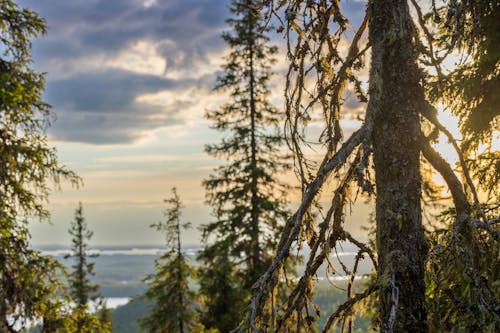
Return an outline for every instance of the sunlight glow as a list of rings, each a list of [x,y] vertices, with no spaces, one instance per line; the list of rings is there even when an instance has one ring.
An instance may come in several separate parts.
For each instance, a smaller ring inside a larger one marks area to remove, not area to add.
[[[457,117],[451,114],[450,110],[440,110],[438,113],[438,118],[441,124],[446,127],[457,141],[461,140],[461,136]],[[448,139],[445,135],[441,133],[438,142],[435,146],[436,150],[452,165],[456,164],[458,161],[458,157],[452,145],[448,140]]]
[[[166,59],[157,52],[157,45],[151,41],[141,40],[136,43],[129,48],[118,53],[116,57],[106,61],[106,65],[114,68],[126,70],[137,73],[155,75],[161,75],[164,73],[166,66]]]

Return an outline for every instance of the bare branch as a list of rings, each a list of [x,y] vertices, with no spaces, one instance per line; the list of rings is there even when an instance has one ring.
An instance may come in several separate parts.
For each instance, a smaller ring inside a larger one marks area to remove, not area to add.
[[[452,196],[458,215],[469,215],[471,209],[462,185],[458,178],[449,164],[438,152],[433,149],[427,139],[423,136],[421,143],[421,151],[428,162],[440,173],[447,184]]]
[[[360,129],[353,133],[349,139],[345,142],[339,150],[318,172],[314,180],[310,183],[303,196],[302,202],[297,211],[288,221],[284,229],[282,237],[278,246],[278,252],[271,265],[268,269],[253,286],[253,295],[250,310],[249,324],[255,332],[259,332],[256,321],[259,316],[259,309],[263,305],[278,282],[278,278],[275,276],[279,270],[283,266],[284,260],[288,257],[292,243],[296,241],[302,225],[303,219],[313,201],[314,198],[332,171],[336,170],[339,166],[343,165],[354,150],[363,140],[366,134],[366,127],[362,126]],[[235,332],[244,332],[244,323]]]
[[[471,177],[462,152],[457,142],[451,133],[446,127],[441,124],[437,118],[437,111],[434,106],[433,106],[424,99],[424,106],[422,109],[422,114],[433,124],[446,136],[456,152],[465,178],[468,186],[473,196],[474,203],[474,207],[482,218],[486,219],[483,212],[482,212],[477,192],[474,184]]]
[[[347,311],[360,301],[364,299],[369,296],[379,288],[375,285],[371,285],[362,293],[357,294],[339,306],[336,311],[329,316],[327,320],[324,328],[322,332],[327,333],[330,329],[335,320],[339,318],[342,313]]]
[[[388,333],[392,333],[393,331],[393,327],[396,320],[397,309],[399,296],[399,290],[395,282],[395,275],[393,274],[392,273],[390,285],[391,289],[391,307],[390,314],[387,324],[386,322],[387,327],[386,329]]]

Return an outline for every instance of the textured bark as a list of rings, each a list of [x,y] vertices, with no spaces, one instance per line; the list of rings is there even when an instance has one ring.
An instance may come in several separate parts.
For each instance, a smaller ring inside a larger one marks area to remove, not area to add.
[[[428,332],[426,316],[424,273],[424,262],[427,249],[423,233],[420,202],[421,198],[420,154],[418,141],[420,130],[420,124],[417,103],[423,95],[412,43],[412,27],[407,0],[372,0],[371,5],[372,17],[370,23],[370,41],[372,45],[372,65],[370,81],[370,92],[377,102],[374,118],[373,138],[377,193],[376,215],[377,231],[377,244],[379,259],[380,308],[382,332]]]

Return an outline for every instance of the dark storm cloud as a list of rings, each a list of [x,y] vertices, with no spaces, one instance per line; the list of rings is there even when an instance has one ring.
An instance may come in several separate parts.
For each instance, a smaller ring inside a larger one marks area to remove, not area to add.
[[[94,64],[92,59],[111,59],[140,41],[148,41],[156,45],[158,54],[166,58],[169,69],[185,71],[207,62],[207,53],[225,49],[219,34],[225,26],[224,21],[228,14],[226,0],[160,0],[154,1],[136,0],[23,0],[20,5],[29,7],[47,20],[48,34],[34,42],[34,60],[37,69],[48,73],[45,98],[53,107],[58,119],[49,133],[58,140],[94,143],[127,143],[139,138],[149,130],[164,126],[184,122],[178,110],[186,106],[184,101],[170,101],[166,107],[137,103],[136,98],[141,95],[166,91],[179,91],[190,86],[198,86],[214,79],[215,75],[199,78],[198,82],[182,80],[168,80],[161,76],[139,74],[122,70],[113,70],[103,64]]]

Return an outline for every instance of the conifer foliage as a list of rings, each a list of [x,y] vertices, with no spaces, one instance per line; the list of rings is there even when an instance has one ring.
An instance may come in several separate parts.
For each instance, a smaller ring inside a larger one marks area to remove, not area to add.
[[[14,326],[24,328],[27,319],[40,316],[47,316],[57,305],[55,292],[58,288],[55,270],[58,266],[52,259],[44,256],[30,248],[29,243],[30,234],[26,224],[29,218],[38,220],[47,218],[49,214],[43,205],[50,193],[50,181],[58,183],[61,178],[69,178],[74,181],[78,181],[77,177],[58,162],[55,151],[47,143],[45,131],[50,122],[50,107],[42,101],[44,82],[43,74],[35,72],[31,67],[31,40],[41,34],[45,33],[45,21],[34,12],[25,8],[21,8],[10,0],[2,0],[0,4],[0,191],[0,332],[11,332]]]
[[[69,278],[71,289],[71,295],[77,306],[78,307],[83,307],[87,305],[90,300],[95,300],[98,289],[98,286],[90,281],[90,277],[94,275],[94,262],[89,262],[88,258],[95,258],[97,254],[88,254],[88,246],[87,242],[92,238],[93,232],[89,230],[86,222],[83,216],[83,208],[81,202],[75,212],[75,218],[71,225],[69,232],[72,237],[73,235],[71,249],[72,253],[65,256],[65,259],[74,258],[76,262],[71,266],[74,269]]]
[[[221,266],[225,269],[232,266],[235,286],[240,286],[243,290],[235,294],[231,288],[225,296],[219,295],[221,300],[228,301],[228,297],[234,297],[232,311],[239,311],[236,307],[246,296],[252,285],[268,265],[276,245],[277,235],[286,218],[285,195],[286,186],[277,179],[277,175],[288,168],[280,151],[283,139],[278,129],[281,113],[269,101],[269,81],[271,74],[270,65],[275,63],[276,46],[269,46],[269,39],[266,35],[269,30],[260,14],[258,0],[233,0],[230,6],[232,17],[226,21],[232,30],[223,34],[223,38],[230,48],[222,74],[218,77],[215,90],[228,92],[231,99],[218,110],[207,112],[207,118],[213,122],[213,127],[227,135],[220,143],[205,146],[208,155],[228,161],[225,165],[218,168],[204,183],[207,193],[207,201],[213,207],[216,220],[203,227],[204,247],[199,257],[212,271],[201,274],[201,283],[208,299],[217,298],[211,293],[217,289],[209,285],[217,280],[208,281],[217,275],[215,261],[223,257],[230,261]],[[207,306],[214,307],[220,306],[212,302]],[[233,325],[238,324],[238,318],[233,318]],[[207,309],[208,313],[214,313],[213,309]],[[212,321],[224,322],[212,317]],[[223,316],[220,312],[215,316]]]
[[[89,261],[90,258],[96,258],[98,254],[89,254],[88,247],[88,241],[93,237],[93,232],[89,230],[84,218],[82,205],[81,202],[75,212],[75,217],[71,225],[69,232],[72,237],[71,253],[65,256],[65,259],[73,258],[74,262],[72,266],[73,270],[69,276],[69,280],[70,294],[75,305],[73,309],[73,317],[75,324],[74,331],[78,333],[95,332],[110,332],[110,325],[109,318],[103,321],[99,320],[99,316],[105,318],[107,317],[101,315],[106,313],[107,309],[102,301],[98,302],[100,297],[98,292],[99,286],[89,279],[94,275],[94,263]],[[99,304],[98,315],[95,315],[90,312],[90,301],[94,302]]]
[[[316,331],[316,320],[326,312],[313,305],[312,296],[319,268],[326,264],[334,275],[341,270],[351,277],[344,302],[329,314],[321,331],[353,332],[355,328],[353,313],[362,305],[361,301],[376,294],[375,329],[388,333],[425,332],[491,332],[498,328],[498,240],[498,154],[492,143],[498,130],[498,48],[498,1],[429,1],[431,12],[427,14],[417,0],[367,0],[365,14],[353,34],[351,29],[356,15],[346,15],[344,2],[339,0],[268,0],[262,10],[277,17],[285,34],[289,64],[285,93],[288,135],[303,186],[302,201],[284,228],[274,261],[254,286],[248,313],[238,332],[284,332],[286,323],[296,314],[305,331]],[[423,186],[421,171],[423,158],[443,178],[453,202],[438,222],[430,226],[423,222],[422,191]],[[345,227],[346,204],[355,199],[361,191],[375,199],[376,244],[366,244],[353,236]],[[269,304],[275,304],[272,296],[283,276],[281,269],[295,242],[307,242],[309,246],[304,272],[285,301],[275,306],[276,316],[268,320],[262,310]],[[340,118],[351,111],[344,100],[354,94],[365,110],[359,129],[344,140]],[[376,276],[360,293],[353,293],[359,260],[364,256],[370,257]],[[323,144],[323,160],[318,166],[304,153],[314,140],[303,135],[312,125],[324,127],[316,143]],[[463,136],[461,144],[437,117],[443,106],[459,117]],[[336,268],[329,259],[345,240],[358,247],[356,260],[352,265],[341,260]],[[456,166],[441,156],[434,146],[441,134],[448,140],[458,159]],[[489,198],[481,201],[477,186],[488,192]],[[315,202],[331,202],[325,214]],[[364,62],[369,50],[371,64]],[[450,58],[459,51],[459,60]],[[311,214],[317,213],[318,218],[310,219]]]
[[[168,332],[177,333],[192,332],[194,328],[195,311],[193,307],[195,294],[190,290],[188,285],[189,279],[193,277],[194,270],[190,266],[182,250],[181,241],[181,231],[190,227],[190,223],[181,222],[181,214],[182,204],[174,186],[170,198],[163,200],[167,206],[164,215],[166,219],[150,226],[165,235],[165,243],[168,248],[166,253],[156,260],[156,272],[146,277],[149,287],[144,296],[153,301],[154,305],[149,316],[141,319],[140,325],[149,332]]]

